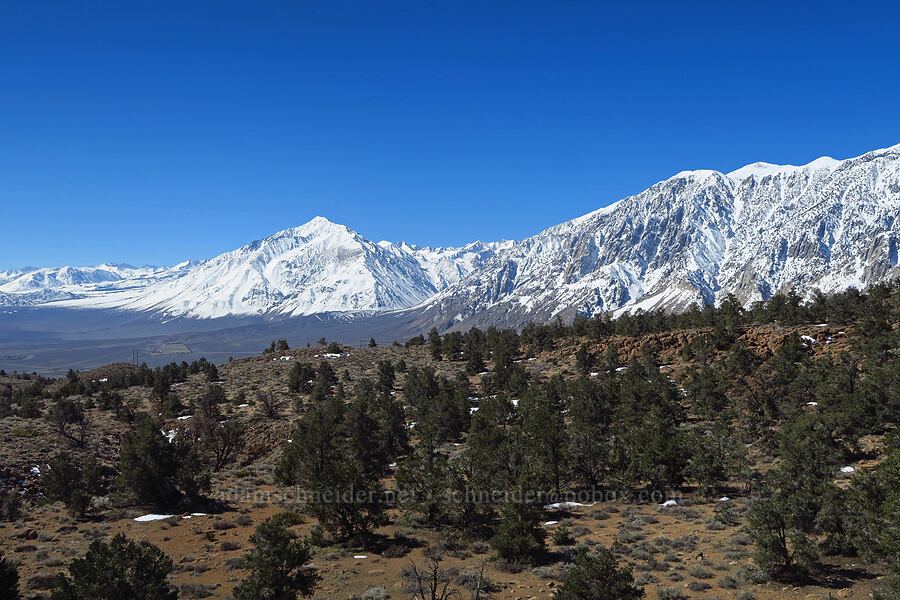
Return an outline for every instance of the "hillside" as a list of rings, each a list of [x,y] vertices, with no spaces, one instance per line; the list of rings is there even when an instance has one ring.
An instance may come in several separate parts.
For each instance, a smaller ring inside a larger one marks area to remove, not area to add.
[[[619,565],[632,567],[635,584],[651,598],[865,598],[888,582],[897,539],[895,470],[897,455],[900,291],[892,284],[801,302],[798,296],[779,296],[747,312],[731,301],[716,310],[575,320],[572,326],[530,324],[519,332],[495,329],[417,336],[402,344],[359,348],[329,344],[294,348],[276,340],[260,354],[215,365],[204,360],[153,369],[120,362],[54,380],[0,372],[0,519],[0,553],[16,562],[27,598],[44,597],[72,558],[84,555],[89,543],[119,533],[155,544],[175,561],[168,579],[184,597],[229,598],[235,585],[250,577],[242,558],[253,546],[250,536],[264,520],[288,510],[303,517],[290,531],[311,540],[310,568],[319,576],[314,598],[414,597],[413,565],[423,569],[432,556],[449,588],[465,598],[481,577],[481,598],[549,598],[566,584],[578,553],[610,550]],[[61,470],[60,451],[84,468],[96,459],[100,482],[85,505],[50,484]],[[128,458],[140,446],[142,461],[172,450],[188,469],[143,486]],[[314,492],[350,484],[377,492],[378,501],[320,501]],[[778,559],[778,540],[767,533],[776,515],[792,530],[785,561]],[[528,524],[511,547],[499,533],[512,522]],[[469,502],[467,492],[490,491],[507,500]],[[224,431],[239,440],[223,454]],[[516,490],[536,494],[522,504]],[[878,528],[877,543],[864,537]],[[783,507],[774,517],[765,507]]]

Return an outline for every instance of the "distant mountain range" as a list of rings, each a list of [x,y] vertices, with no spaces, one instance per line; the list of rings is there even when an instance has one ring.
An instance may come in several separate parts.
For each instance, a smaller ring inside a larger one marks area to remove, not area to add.
[[[693,303],[715,303],[731,292],[746,304],[792,288],[806,294],[817,288],[825,292],[866,285],[900,276],[900,149],[899,145],[844,160],[821,158],[801,167],[755,163],[726,174],[709,170],[686,171],[602,209],[545,230],[521,241],[475,242],[459,248],[423,248],[400,243],[370,241],[353,230],[320,217],[211,259],[164,268],[120,265],[26,269],[0,273],[0,307],[32,306],[125,311],[161,319],[185,318],[200,319],[250,316],[274,318],[337,314],[365,319],[378,314],[402,312],[405,322],[442,329],[492,325],[519,326],[529,321],[638,309],[682,310]]]

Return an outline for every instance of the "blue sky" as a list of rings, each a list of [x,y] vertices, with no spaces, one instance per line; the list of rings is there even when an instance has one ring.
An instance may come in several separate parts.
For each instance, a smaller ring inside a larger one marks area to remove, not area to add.
[[[118,262],[172,264],[187,258],[206,258],[322,214],[371,238],[439,245],[524,236],[608,204],[684,169],[709,168],[728,171],[750,162],[805,163],[821,155],[843,158],[900,142],[900,47],[897,43],[898,2],[631,3],[502,1],[259,2],[119,1],[104,2],[7,2],[0,4],[0,198],[5,224],[0,239],[0,267]]]

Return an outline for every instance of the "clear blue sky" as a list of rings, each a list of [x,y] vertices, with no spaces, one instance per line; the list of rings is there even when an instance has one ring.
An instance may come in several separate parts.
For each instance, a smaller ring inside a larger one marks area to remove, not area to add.
[[[0,240],[0,268],[114,261],[159,264],[209,257],[321,214],[373,238],[439,245],[524,236],[613,202],[684,169],[709,168],[727,171],[753,161],[805,163],[821,155],[843,158],[900,142],[900,9],[896,2],[642,2],[480,1],[232,2],[217,0],[73,2],[7,1],[0,4],[0,199],[4,224]]]

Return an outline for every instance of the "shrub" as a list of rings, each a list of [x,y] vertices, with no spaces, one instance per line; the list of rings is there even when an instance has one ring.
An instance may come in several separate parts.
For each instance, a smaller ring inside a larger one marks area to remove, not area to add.
[[[369,588],[363,592],[362,596],[362,600],[386,600],[388,596],[385,589],[381,587],[372,587],[374,588]]]
[[[183,583],[180,587],[181,595],[186,598],[197,599],[206,598],[212,595],[212,590],[215,588],[198,583]]]
[[[515,560],[501,558],[494,563],[494,567],[499,571],[506,573],[515,574],[522,572],[525,568],[525,566],[522,562]]]
[[[138,543],[118,533],[109,543],[97,540],[91,543],[84,558],[74,560],[69,567],[70,577],[63,576],[60,585],[52,596],[52,600],[93,600],[100,598],[111,600],[175,600],[178,595],[177,590],[168,583],[166,578],[172,571],[172,560],[157,547],[146,542]]]
[[[21,496],[17,493],[15,489],[7,489],[5,490],[0,490],[0,519],[8,521],[16,521],[22,516],[22,501]]]
[[[30,590],[47,590],[56,588],[59,584],[60,580],[59,576],[55,574],[40,573],[28,579],[27,585]]]
[[[693,577],[700,579],[709,579],[713,577],[713,573],[711,569],[710,569],[703,566],[697,565],[689,568],[688,573]]]
[[[873,600],[896,600],[900,599],[900,577],[897,576],[890,578],[886,584],[877,587],[873,590],[872,595]]]
[[[561,523],[554,531],[551,537],[552,543],[559,546],[569,546],[574,544],[575,540],[568,527]]]
[[[407,555],[410,551],[409,547],[403,544],[392,543],[381,553],[386,558],[400,558]]]
[[[701,581],[692,581],[687,584],[688,589],[694,592],[700,592],[705,591],[712,588],[711,584]]]
[[[556,578],[557,574],[555,570],[551,567],[547,566],[540,566],[532,569],[531,573],[543,579],[552,579]]]
[[[660,600],[684,600],[688,598],[688,596],[684,590],[680,587],[674,586],[667,586],[665,587],[658,588],[657,593],[657,598]]]
[[[740,587],[740,583],[738,579],[734,576],[730,574],[726,574],[718,579],[717,584],[720,588],[725,589],[737,589]]]

